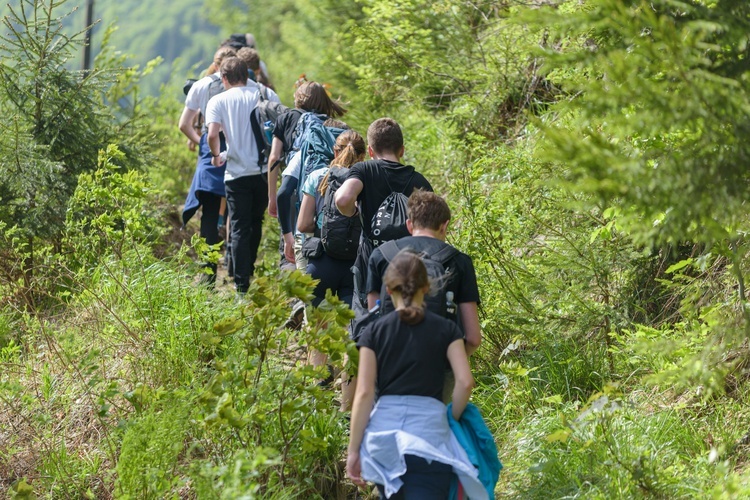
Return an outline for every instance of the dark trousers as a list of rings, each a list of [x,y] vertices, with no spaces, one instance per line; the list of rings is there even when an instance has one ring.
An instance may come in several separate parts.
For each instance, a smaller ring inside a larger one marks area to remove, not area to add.
[[[406,473],[399,478],[404,482],[402,486],[397,493],[391,496],[389,500],[430,500],[447,499],[450,491],[451,484],[454,474],[451,466],[435,461],[429,463],[424,459],[411,455],[404,455],[407,468]],[[384,489],[381,485],[377,485],[381,500],[386,498]]]
[[[351,307],[354,290],[353,277],[351,269],[354,260],[338,260],[330,257],[324,252],[322,256],[318,259],[309,258],[306,272],[316,279],[320,280],[313,291],[314,297],[312,305],[317,307],[324,299],[327,289],[331,289],[332,293]]]
[[[222,196],[212,193],[204,191],[200,191],[196,193],[202,207],[202,213],[200,223],[200,236],[205,239],[208,244],[213,245],[220,242],[218,227],[218,223],[220,207]],[[215,282],[216,272],[217,268],[216,264],[211,263],[205,265],[212,269],[213,273],[209,278],[209,282]]]
[[[231,231],[232,257],[236,290],[241,293],[247,292],[250,279],[254,274],[255,264],[261,239],[263,218],[268,203],[267,188],[267,181],[264,175],[253,175],[242,177],[226,182],[227,205],[229,209]]]

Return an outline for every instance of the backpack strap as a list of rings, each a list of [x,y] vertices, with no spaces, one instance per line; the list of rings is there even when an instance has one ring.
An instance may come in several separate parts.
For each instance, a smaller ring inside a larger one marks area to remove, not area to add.
[[[456,248],[446,243],[443,248],[428,257],[431,259],[439,263],[444,266],[453,258],[460,253]]]
[[[269,100],[268,95],[268,89],[265,85],[256,82],[259,87],[260,101],[267,101]]]
[[[262,146],[264,143],[263,132],[258,122],[258,108],[256,107],[251,111],[250,116],[250,120],[252,132],[256,143],[256,147],[258,154],[258,164],[262,173],[264,161],[263,152],[264,148]]]
[[[397,243],[397,240],[392,240],[381,244],[378,248],[379,248],[382,254],[388,263],[392,261],[401,249]]]

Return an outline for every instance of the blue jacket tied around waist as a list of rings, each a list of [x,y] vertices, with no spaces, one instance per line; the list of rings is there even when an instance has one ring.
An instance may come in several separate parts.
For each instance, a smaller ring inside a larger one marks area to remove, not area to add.
[[[498,453],[493,436],[487,427],[477,407],[473,403],[468,403],[459,421],[455,420],[452,415],[452,403],[447,405],[448,425],[461,446],[465,451],[470,461],[478,470],[478,478],[487,491],[490,499],[494,499],[494,489],[499,477],[500,471],[503,467],[498,457]]]

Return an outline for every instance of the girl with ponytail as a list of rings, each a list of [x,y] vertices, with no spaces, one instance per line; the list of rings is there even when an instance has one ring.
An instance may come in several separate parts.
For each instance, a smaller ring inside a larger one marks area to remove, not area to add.
[[[353,164],[363,160],[366,150],[364,140],[360,134],[350,129],[341,133],[336,140],[333,151],[334,158],[329,167],[312,172],[308,177],[302,188],[303,198],[297,220],[297,230],[301,233],[313,233],[313,238],[308,238],[306,244],[316,241],[322,247],[320,236],[325,210],[324,203],[327,193],[331,187],[331,171],[339,178],[344,175]],[[351,307],[354,293],[353,277],[351,269],[354,263],[354,256],[350,259],[335,258],[324,250],[316,257],[309,254],[306,272],[319,281],[313,292],[314,296],[312,305],[317,307],[324,299],[328,289]],[[352,399],[353,379],[348,381],[345,372],[342,376],[342,391],[341,406],[343,411],[347,411]],[[313,366],[321,366],[327,362],[327,357],[316,351],[310,351],[310,361]],[[326,385],[334,380],[332,375],[321,383]]]
[[[334,158],[328,169],[321,169],[310,174],[302,188],[303,198],[297,221],[297,228],[299,232],[312,233],[319,236],[323,221],[323,202],[329,186],[329,179],[331,172],[337,168],[349,169],[353,164],[363,160],[366,151],[364,140],[361,135],[352,130],[345,130],[338,137],[334,146]],[[313,305],[317,306],[325,297],[326,290],[331,289],[334,294],[351,306],[353,295],[353,277],[351,270],[354,258],[350,259],[332,258],[324,251],[318,258],[313,257],[309,258],[306,272],[315,278],[320,280],[314,291]]]
[[[455,377],[452,405],[452,417],[459,420],[469,400],[473,383],[462,335],[455,322],[426,310],[424,298],[430,287],[426,267],[418,255],[407,249],[398,253],[391,262],[384,276],[384,282],[396,309],[366,327],[358,340],[359,360],[357,383],[352,412],[347,462],[347,475],[357,486],[365,486],[365,480],[376,484],[382,498],[409,499],[448,498],[452,480],[457,476],[469,498],[489,498],[478,477],[476,470],[449,428],[446,407],[442,399],[445,370],[450,367]]]

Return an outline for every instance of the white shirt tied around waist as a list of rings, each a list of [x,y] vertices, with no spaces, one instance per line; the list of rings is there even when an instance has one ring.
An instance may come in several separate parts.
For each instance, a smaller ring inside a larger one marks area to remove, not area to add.
[[[382,396],[376,403],[371,414],[360,450],[361,471],[364,479],[384,486],[387,498],[396,493],[401,487],[403,483],[400,478],[406,471],[405,455],[414,455],[429,461],[437,461],[451,466],[458,477],[468,497],[473,500],[488,498],[487,492],[478,478],[478,472],[453,434],[448,424],[446,406],[434,398],[422,396]]]

